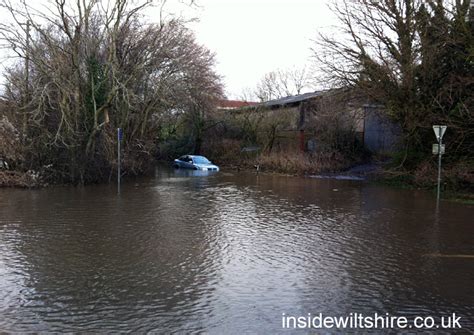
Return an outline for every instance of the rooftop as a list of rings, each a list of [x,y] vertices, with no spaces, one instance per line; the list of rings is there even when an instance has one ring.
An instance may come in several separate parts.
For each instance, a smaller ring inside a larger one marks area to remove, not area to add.
[[[252,106],[259,104],[257,102],[253,102],[236,100],[219,100],[217,107],[220,109],[235,109]]]
[[[314,91],[316,92],[312,92],[291,96],[285,97],[260,103],[259,106],[269,107],[276,106],[286,105],[300,102],[317,97],[321,96],[326,92],[324,91]]]

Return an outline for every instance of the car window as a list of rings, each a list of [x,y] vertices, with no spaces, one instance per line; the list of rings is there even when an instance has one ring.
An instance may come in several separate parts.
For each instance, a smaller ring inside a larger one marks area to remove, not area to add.
[[[210,164],[211,162],[206,158],[202,156],[195,156],[193,160],[195,164]]]

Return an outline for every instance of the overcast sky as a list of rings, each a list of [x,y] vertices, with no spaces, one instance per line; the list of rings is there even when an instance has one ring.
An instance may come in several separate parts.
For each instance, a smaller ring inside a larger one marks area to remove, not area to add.
[[[323,29],[327,30],[334,23],[334,17],[328,8],[326,0],[197,0],[198,7],[184,10],[182,14],[187,17],[196,17],[200,21],[189,24],[196,33],[198,41],[206,46],[216,54],[217,64],[216,71],[223,76],[227,94],[231,98],[238,98],[245,88],[254,88],[256,84],[265,73],[280,68],[302,67],[309,64],[311,53],[312,42],[318,31]],[[167,11],[180,11],[184,8],[176,5],[176,0],[169,0],[167,4]]]
[[[189,27],[194,30],[198,41],[206,46],[216,54],[216,70],[223,78],[227,95],[231,98],[240,98],[244,89],[254,89],[257,83],[265,73],[278,69],[301,68],[309,65],[311,53],[310,48],[315,45],[310,40],[315,38],[318,31],[328,30],[331,25],[335,24],[334,16],[327,6],[328,0],[195,0],[196,6],[190,7],[182,3],[188,3],[192,0],[166,0],[164,10],[172,15],[182,16],[189,19],[196,17],[197,21],[189,22]],[[150,21],[159,21],[159,7],[146,10]],[[46,0],[41,0],[30,5],[47,6],[51,3]],[[6,50],[2,50],[0,54],[3,57],[1,67],[11,64],[4,58]],[[10,17],[4,11],[0,11],[0,17],[4,20]]]

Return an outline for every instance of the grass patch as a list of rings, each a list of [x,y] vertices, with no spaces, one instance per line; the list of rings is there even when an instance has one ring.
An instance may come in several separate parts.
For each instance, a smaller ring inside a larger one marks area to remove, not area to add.
[[[260,155],[256,160],[256,164],[259,164],[262,171],[266,171],[297,175],[307,175],[316,174],[324,172],[338,172],[349,168],[351,162],[340,154],[338,153],[325,153],[309,154],[298,152],[274,152]]]

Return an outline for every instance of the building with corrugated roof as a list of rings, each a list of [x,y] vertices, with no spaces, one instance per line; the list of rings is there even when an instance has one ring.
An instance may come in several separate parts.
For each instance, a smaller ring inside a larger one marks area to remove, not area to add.
[[[365,148],[375,153],[391,152],[396,149],[401,132],[399,126],[394,123],[384,114],[382,105],[369,103],[367,99],[354,94],[348,90],[327,90],[306,93],[298,95],[290,96],[250,105],[233,108],[235,113],[258,113],[269,119],[280,120],[279,131],[280,132],[279,141],[282,145],[295,147],[302,151],[315,151],[318,145],[317,126],[324,127],[322,123],[327,122],[327,115],[333,113],[338,115],[341,129],[350,128]]]

